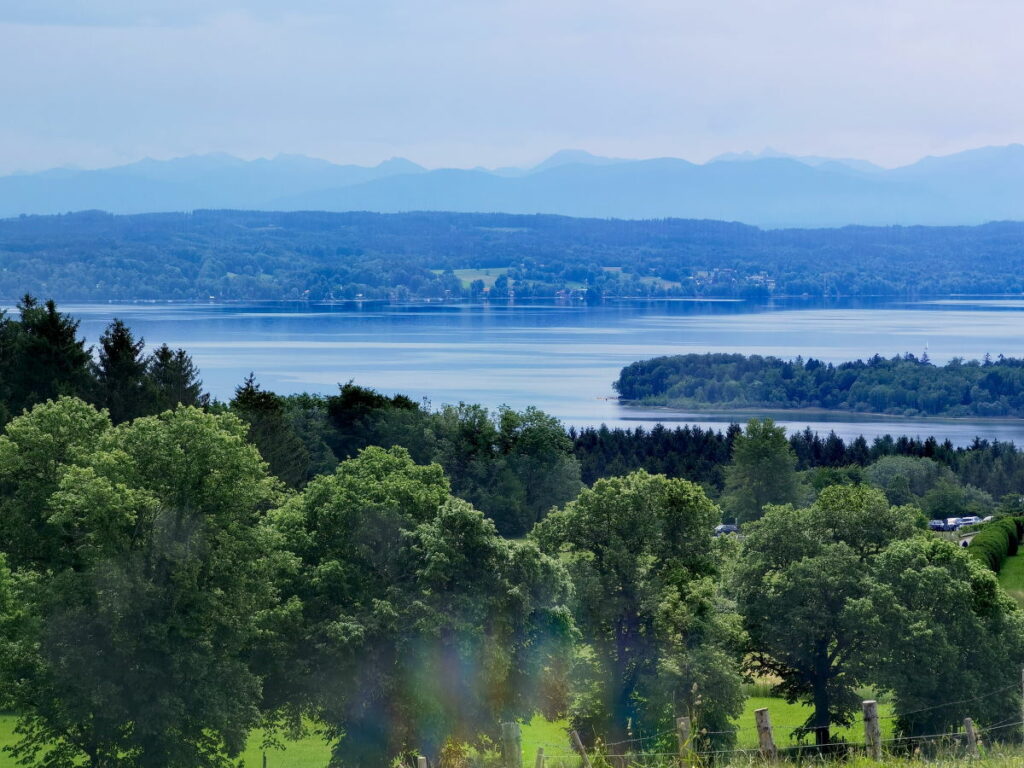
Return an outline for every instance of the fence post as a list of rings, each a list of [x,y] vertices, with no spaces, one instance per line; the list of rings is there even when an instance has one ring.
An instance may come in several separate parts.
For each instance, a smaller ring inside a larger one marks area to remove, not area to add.
[[[880,761],[882,757],[882,749],[880,725],[877,710],[877,702],[873,700],[862,701],[864,721],[865,737],[865,744],[869,757],[876,761]]]
[[[592,766],[584,746],[576,730],[571,731],[572,745],[579,751],[585,768],[592,768]]]
[[[263,750],[262,755],[262,768],[267,768],[267,755],[266,750]]]
[[[543,747],[538,747],[537,750],[535,762],[535,768],[545,768],[545,764],[544,751]]]
[[[774,740],[772,727],[769,712],[767,708],[755,709],[755,718],[759,741],[760,751],[761,755],[766,758],[773,761],[777,758],[777,749]]]
[[[418,756],[416,761],[417,765],[417,768],[428,768],[428,762],[426,756]]]
[[[692,746],[691,743],[691,718],[688,716],[681,716],[676,719],[676,729],[678,744],[678,750],[680,761],[684,763],[689,759]]]
[[[968,755],[973,758],[981,757],[978,747],[978,740],[973,721],[969,716],[964,719],[964,725],[967,741]]]
[[[522,768],[521,730],[518,723],[513,722],[507,722],[501,724],[502,750],[503,768]]]

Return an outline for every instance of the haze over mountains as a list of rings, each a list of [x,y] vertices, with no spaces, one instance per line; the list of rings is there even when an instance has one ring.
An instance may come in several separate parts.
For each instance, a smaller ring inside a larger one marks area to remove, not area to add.
[[[563,150],[533,168],[428,169],[398,157],[372,167],[344,165],[293,154],[249,161],[222,154],[192,156],[166,161],[148,160],[98,171],[62,169],[0,177],[0,217],[94,209],[123,213],[192,210],[206,208],[395,212],[417,210],[471,212],[548,213],[585,217],[720,219],[770,227],[827,227],[851,224],[958,225],[1024,218],[1024,145],[1012,145],[971,150],[944,157],[928,157],[906,167],[884,169],[862,160],[787,155],[768,149],[761,152],[722,155],[702,165],[675,158],[636,160],[598,157],[579,150]]]

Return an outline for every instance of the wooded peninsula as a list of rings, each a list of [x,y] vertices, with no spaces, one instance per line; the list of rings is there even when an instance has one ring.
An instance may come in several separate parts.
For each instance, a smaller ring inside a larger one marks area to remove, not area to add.
[[[811,408],[905,416],[982,417],[1024,417],[1024,359],[1002,357],[968,361],[956,357],[943,366],[933,365],[925,354],[920,357],[910,354],[886,358],[876,354],[868,359],[834,364],[811,358],[786,360],[770,356],[715,353],[657,357],[625,366],[614,386],[622,399],[652,406],[725,409],[762,408],[778,409]]]

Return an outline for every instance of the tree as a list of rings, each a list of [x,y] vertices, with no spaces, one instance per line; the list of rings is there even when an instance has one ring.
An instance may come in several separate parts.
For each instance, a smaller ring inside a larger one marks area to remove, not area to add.
[[[812,507],[768,506],[762,519],[747,526],[742,555],[733,580],[738,604],[751,643],[750,672],[777,676],[781,681],[776,688],[790,701],[810,702],[814,711],[799,732],[813,732],[817,744],[829,744],[832,723],[849,724],[860,703],[854,690],[869,680],[868,654],[875,637],[852,606],[869,594],[872,586],[872,562],[891,542],[914,535],[921,521],[920,513],[912,507],[890,508],[882,491],[866,486],[843,485],[826,488]]]
[[[970,714],[978,721],[995,724],[1018,712],[1020,704],[1019,671],[1024,660],[1024,615],[998,585],[994,576],[953,543],[925,535],[891,543],[874,562],[875,579],[867,595],[856,605],[854,615],[876,638],[871,661],[873,678],[881,688],[891,691],[899,730],[910,736],[948,732],[960,726],[964,712],[962,702],[970,702]]]
[[[736,437],[733,445],[732,460],[725,472],[725,491],[723,497],[723,504],[728,512],[739,521],[755,520],[759,517],[765,505],[790,503],[796,500],[798,491],[796,471],[796,457],[786,438],[784,428],[776,426],[771,419],[752,419],[747,423],[746,430]]]
[[[119,319],[115,319],[107,328],[100,339],[99,359],[94,369],[98,386],[97,397],[99,404],[107,409],[114,425],[148,413],[151,409],[146,379],[147,365],[142,353],[145,345],[143,338],[136,341],[130,329]]]
[[[210,396],[202,392],[202,382],[199,378],[199,372],[190,356],[183,349],[173,350],[164,343],[152,353],[147,362],[147,373],[155,413],[174,408],[179,405],[202,407],[208,407]]]
[[[244,441],[245,426],[234,417],[184,408],[101,431],[94,443],[66,453],[56,473],[56,487],[47,500],[46,534],[61,543],[57,561],[26,564],[20,596],[35,619],[0,659],[0,679],[16,682],[8,693],[19,716],[19,740],[10,751],[25,765],[145,768],[226,768],[243,748],[248,731],[259,720],[260,681],[247,664],[267,615],[275,610],[274,578],[278,567],[286,562],[274,547],[275,538],[262,523],[263,512],[277,500],[279,491],[255,449]],[[62,410],[80,422],[81,403],[66,399],[38,407],[12,423],[8,438],[20,449],[29,442],[21,437],[53,432],[54,413]]]
[[[689,714],[711,732],[730,732],[730,721],[742,708],[737,656],[732,654],[736,628],[715,589],[711,531],[721,513],[696,484],[639,471],[623,477],[600,480],[560,510],[553,512],[535,528],[533,535],[547,552],[559,555],[567,565],[575,587],[573,599],[574,615],[587,648],[582,655],[572,711],[573,724],[583,734],[606,734],[611,742],[627,740],[630,724],[636,733],[659,733],[671,728],[676,715]]]
[[[304,484],[309,476],[310,455],[305,445],[292,428],[286,417],[284,402],[278,395],[262,390],[255,380],[254,374],[250,374],[242,385],[236,388],[235,395],[230,404],[232,412],[249,424],[249,438],[269,465],[271,472],[293,488]]]
[[[317,717],[334,740],[336,764],[367,768],[386,765],[417,750],[435,760],[446,745],[482,744],[502,720],[530,717],[541,702],[543,672],[564,656],[572,622],[565,605],[567,585],[559,565],[530,545],[505,541],[476,509],[449,494],[449,485],[439,465],[416,465],[405,449],[371,447],[341,464],[333,475],[319,477],[273,513],[274,523],[302,564],[284,590],[302,612],[279,631],[287,640],[287,659],[268,654],[268,705]]]
[[[940,481],[952,477],[950,470],[932,459],[909,456],[884,456],[865,468],[866,479],[872,484],[884,490],[894,486],[894,482],[908,487],[911,493],[919,497],[924,495]]]
[[[35,298],[26,294],[19,303],[20,320],[12,332],[9,375],[9,411],[15,414],[37,403],[63,395],[88,396],[93,385],[90,367],[92,361],[91,352],[77,336],[79,323],[66,314],[58,312],[55,304],[51,299],[41,306]]]
[[[94,451],[103,435],[112,427],[107,415],[78,399],[63,397],[36,406],[29,412],[10,421],[0,439],[0,515],[5,523],[0,528],[0,551],[5,552],[11,567],[44,570],[48,568],[61,569],[70,565],[68,543],[53,525],[51,499],[60,484],[65,466],[81,462]]]

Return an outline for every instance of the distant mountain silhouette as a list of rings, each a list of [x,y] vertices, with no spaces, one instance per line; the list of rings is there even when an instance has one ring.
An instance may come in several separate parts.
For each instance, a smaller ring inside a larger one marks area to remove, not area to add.
[[[333,164],[327,161],[298,155],[280,155],[274,158],[249,161],[218,153],[160,161],[147,158],[136,163],[100,170],[57,170],[0,177],[0,216],[95,209],[118,213],[192,210],[200,208],[265,208],[272,199],[323,189],[332,189],[390,176],[423,173],[426,169],[403,158],[395,158],[372,167]]]
[[[851,158],[833,158],[810,155],[793,155],[777,151],[770,147],[766,147],[757,153],[747,151],[740,153],[725,153],[712,158],[711,162],[732,162],[756,160],[769,158],[780,159],[791,159],[810,166],[841,171],[848,169],[868,173],[884,171],[882,167],[861,159]]]
[[[203,155],[167,161],[146,160],[114,168],[91,171],[64,169],[0,178],[0,216],[92,209],[123,213],[213,208],[392,212],[418,210],[469,212],[547,213],[586,217],[631,218],[683,217],[738,221],[766,227],[910,224],[974,224],[993,220],[1024,219],[1024,145],[980,148],[944,157],[929,157],[902,168],[886,170],[862,161],[811,156],[791,157],[771,150],[721,156],[703,166],[674,158],[631,160],[599,157],[580,150],[562,150],[533,168],[427,170],[401,157],[373,167],[335,164],[307,157],[283,155],[269,160],[246,161],[226,155]]]

